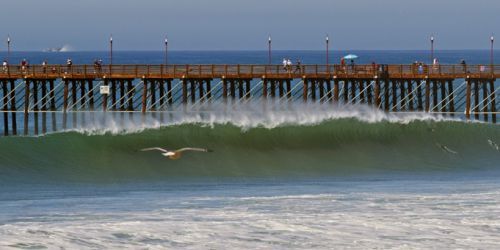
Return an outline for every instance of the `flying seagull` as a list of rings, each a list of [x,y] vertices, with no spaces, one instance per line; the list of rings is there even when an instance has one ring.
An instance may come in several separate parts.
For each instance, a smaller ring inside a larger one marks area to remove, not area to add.
[[[436,143],[436,146],[439,147],[445,152],[453,154],[457,154],[459,153],[451,149],[445,145],[442,145],[438,143]]]
[[[490,139],[488,139],[488,143],[492,148],[498,150],[496,151],[500,151],[500,149],[499,145],[495,143],[495,142]]]
[[[163,155],[169,158],[169,159],[176,160],[180,158],[181,158],[183,152],[188,151],[208,152],[212,152],[212,150],[203,148],[195,148],[189,147],[183,148],[176,150],[168,150],[163,148],[157,147],[154,147],[150,148],[145,148],[140,150],[143,151],[152,151],[154,150],[161,151]]]

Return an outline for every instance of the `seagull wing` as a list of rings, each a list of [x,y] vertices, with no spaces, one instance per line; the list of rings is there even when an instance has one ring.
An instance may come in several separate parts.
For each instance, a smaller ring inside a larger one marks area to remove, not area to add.
[[[450,153],[454,154],[458,154],[459,153],[451,149],[446,146],[443,146],[443,149]]]
[[[204,148],[199,148],[185,147],[187,148],[182,148],[175,151],[176,152],[191,151],[207,152],[209,152],[209,150]]]
[[[158,147],[153,147],[151,148],[145,148],[140,150],[143,151],[152,151],[154,150],[161,151],[165,153],[169,152],[168,150]]]

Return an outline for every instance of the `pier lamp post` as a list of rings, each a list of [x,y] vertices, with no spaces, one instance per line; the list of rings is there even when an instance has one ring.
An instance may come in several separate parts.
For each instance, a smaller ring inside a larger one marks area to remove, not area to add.
[[[491,45],[490,50],[490,63],[492,72],[493,72],[494,58],[494,38],[493,33],[490,38]]]
[[[433,63],[434,57],[434,37],[432,34],[430,38],[431,46],[431,64]]]
[[[272,40],[270,35],[269,34],[268,41],[268,64],[271,65],[272,61],[272,57],[271,50]]]
[[[329,62],[329,37],[327,34],[325,40],[326,38],[326,64],[328,68]]]
[[[110,65],[114,64],[113,63],[113,38],[111,34],[109,42],[110,44]]]
[[[7,62],[10,63],[9,59],[10,57],[10,41],[11,43],[10,35],[8,35],[7,40],[7,49],[8,47],[7,52]]]
[[[112,73],[113,57],[113,38],[111,34],[110,38],[109,43],[110,41],[110,57],[109,72],[111,76]]]
[[[164,41],[165,47],[165,66],[167,66],[168,62],[168,39],[166,36]]]

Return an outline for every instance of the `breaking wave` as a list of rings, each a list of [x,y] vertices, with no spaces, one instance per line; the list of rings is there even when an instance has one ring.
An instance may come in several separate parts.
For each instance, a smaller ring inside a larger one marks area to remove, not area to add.
[[[459,119],[422,113],[400,114],[389,114],[365,106],[339,107],[312,105],[289,106],[281,105],[263,108],[262,104],[251,104],[244,107],[226,106],[221,108],[207,107],[181,107],[177,110],[154,113],[147,116],[123,114],[93,114],[91,121],[67,131],[53,133],[38,137],[8,137],[0,139],[0,178],[1,182],[66,181],[99,182],[145,180],[165,180],[181,178],[272,177],[356,176],[370,174],[471,171],[496,168],[500,159],[500,127],[492,124],[463,122]],[[156,152],[139,152],[141,148],[158,146],[173,149],[189,146],[212,148],[213,153],[186,153],[182,159],[175,161],[169,160]]]

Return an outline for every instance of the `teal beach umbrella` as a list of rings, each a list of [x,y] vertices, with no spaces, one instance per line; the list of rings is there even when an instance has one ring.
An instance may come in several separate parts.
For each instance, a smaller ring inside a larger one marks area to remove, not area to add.
[[[347,60],[353,60],[358,58],[358,56],[353,54],[349,54],[343,57],[343,58]]]

